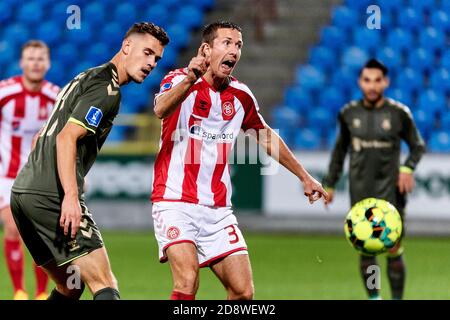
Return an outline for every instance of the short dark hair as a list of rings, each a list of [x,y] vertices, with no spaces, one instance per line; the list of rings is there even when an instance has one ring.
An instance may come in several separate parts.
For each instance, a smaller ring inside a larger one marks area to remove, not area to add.
[[[138,22],[140,23],[135,23],[130,27],[125,35],[124,39],[128,38],[130,35],[135,34],[149,34],[153,36],[160,41],[163,46],[166,46],[169,42],[170,40],[166,32],[163,28],[156,25],[150,22]]]
[[[22,57],[24,50],[30,47],[46,49],[49,57],[50,57],[50,49],[46,43],[40,40],[30,40],[28,41],[22,45],[21,51],[21,55]]]
[[[229,29],[234,29],[240,32],[242,32],[242,28],[240,26],[233,22],[227,21],[217,21],[212,23],[205,26],[203,30],[202,37],[202,43],[207,43],[211,45],[213,41],[217,36],[217,30],[222,28]]]
[[[372,69],[378,69],[382,71],[383,75],[383,76],[387,76],[388,72],[388,68],[380,61],[376,59],[369,59],[371,60],[367,61],[360,71],[360,76],[362,73],[363,69],[367,68]]]

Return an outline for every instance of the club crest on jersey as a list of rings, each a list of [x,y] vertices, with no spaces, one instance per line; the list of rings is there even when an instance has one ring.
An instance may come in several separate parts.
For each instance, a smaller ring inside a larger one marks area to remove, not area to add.
[[[233,116],[235,112],[235,110],[233,105],[231,102],[227,101],[222,104],[222,115],[224,120],[230,120]]]
[[[98,127],[99,124],[103,116],[103,115],[102,111],[98,108],[94,106],[91,106],[85,117],[85,118],[89,125],[96,127]]]
[[[20,121],[16,120],[15,119],[12,123],[12,129],[14,132],[19,131],[20,127]]]
[[[171,227],[169,227],[167,231],[167,238],[170,238],[168,239],[173,240],[179,237],[180,233],[180,231],[177,227],[173,226]]]
[[[382,127],[385,131],[389,131],[391,128],[391,124],[390,119],[387,119],[387,118],[383,120],[381,125]]]
[[[163,84],[160,89],[160,93],[162,93],[168,90],[172,87],[172,83],[170,82]]]

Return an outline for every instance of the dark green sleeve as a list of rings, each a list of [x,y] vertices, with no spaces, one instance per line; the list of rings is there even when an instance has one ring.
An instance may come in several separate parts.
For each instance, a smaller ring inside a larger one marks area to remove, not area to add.
[[[344,120],[342,110],[338,117],[339,126],[339,130],[334,149],[331,158],[328,169],[328,173],[323,180],[323,186],[326,188],[334,188],[340,178],[342,174],[344,161],[347,153],[350,142],[350,133],[348,128]]]
[[[403,121],[402,130],[400,134],[401,138],[408,144],[410,152],[404,164],[406,166],[414,170],[416,167],[422,156],[425,152],[425,145],[424,141],[419,132],[416,126],[411,113],[409,110],[403,110],[402,115]]]
[[[109,113],[115,111],[118,101],[119,95],[117,90],[112,90],[111,83],[104,81],[98,81],[92,85],[79,97],[75,107],[72,112],[69,121],[80,125],[89,131],[94,135],[101,122]]]

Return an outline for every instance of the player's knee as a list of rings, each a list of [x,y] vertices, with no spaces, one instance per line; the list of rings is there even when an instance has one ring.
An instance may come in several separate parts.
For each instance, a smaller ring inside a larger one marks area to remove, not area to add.
[[[187,271],[183,273],[181,277],[177,277],[174,282],[174,290],[176,290],[184,293],[195,294],[197,290],[198,286],[198,272],[194,270],[190,270],[192,271]]]
[[[253,285],[247,285],[247,286],[240,288],[235,289],[237,288],[230,289],[228,290],[229,295],[229,299],[234,300],[253,300],[254,294],[254,289]]]

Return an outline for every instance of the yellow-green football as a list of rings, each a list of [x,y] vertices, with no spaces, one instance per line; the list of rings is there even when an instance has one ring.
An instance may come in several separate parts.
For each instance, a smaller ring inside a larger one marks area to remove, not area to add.
[[[367,198],[355,204],[349,212],[346,218],[344,229],[346,237],[352,246],[357,250],[368,255],[376,255],[384,252],[394,247],[400,240],[402,233],[403,226],[401,216],[395,207],[390,203],[384,200],[375,198]]]

